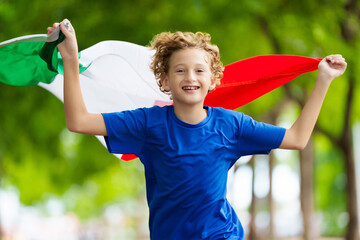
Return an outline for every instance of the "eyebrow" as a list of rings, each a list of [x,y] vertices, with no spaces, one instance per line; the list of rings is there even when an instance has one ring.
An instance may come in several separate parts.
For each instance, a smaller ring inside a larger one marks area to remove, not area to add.
[[[202,67],[206,67],[209,65],[199,63],[194,65],[197,67],[199,66]],[[187,64],[183,63],[180,63],[176,65],[175,64],[174,68],[184,65],[184,66]]]

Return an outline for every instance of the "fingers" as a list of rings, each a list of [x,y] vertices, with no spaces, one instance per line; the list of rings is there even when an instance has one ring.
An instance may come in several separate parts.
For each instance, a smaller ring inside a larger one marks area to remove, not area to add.
[[[64,19],[63,21],[59,23],[57,22],[54,23],[52,27],[48,27],[47,29],[47,33],[50,34],[57,28],[60,27],[61,31],[66,35],[64,36],[70,36],[68,35],[72,32],[74,32],[74,30],[69,20],[68,19]]]
[[[55,22],[52,27],[48,27],[47,30],[47,34],[50,34],[58,27],[59,23]]]
[[[342,75],[345,71],[347,67],[347,64],[344,58],[340,54],[336,54],[334,55],[330,55],[324,58],[322,62],[322,65],[319,64],[319,71],[326,72],[330,74],[331,79],[334,79]]]
[[[336,55],[330,55],[326,57],[325,56],[325,60],[329,63],[336,64],[341,64],[346,63],[345,58],[341,57],[343,56],[339,54],[334,54]]]
[[[69,20],[68,19],[64,19],[60,24],[60,27],[61,31],[66,35],[64,36],[69,36],[69,35],[74,33],[74,30]]]
[[[51,34],[53,32],[53,28],[52,27],[48,27],[47,30],[47,34]]]

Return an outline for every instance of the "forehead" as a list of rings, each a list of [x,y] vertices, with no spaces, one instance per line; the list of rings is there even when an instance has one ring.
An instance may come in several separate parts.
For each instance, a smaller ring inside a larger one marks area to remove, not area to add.
[[[170,67],[182,64],[184,65],[199,64],[209,66],[209,54],[204,50],[196,48],[186,48],[188,49],[183,49],[175,51],[171,56],[169,60],[169,63]]]

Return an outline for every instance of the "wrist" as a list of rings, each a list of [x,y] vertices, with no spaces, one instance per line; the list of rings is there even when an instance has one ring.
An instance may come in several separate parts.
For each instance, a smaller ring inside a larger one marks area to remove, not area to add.
[[[72,73],[78,74],[79,72],[79,61],[77,57],[69,57],[67,58],[63,58],[63,62],[64,74],[67,73],[74,72]]]
[[[66,55],[62,56],[62,57],[64,64],[67,63],[77,63],[79,62],[78,55],[79,54],[74,54],[70,55]]]
[[[314,89],[316,89],[321,92],[324,92],[326,95],[327,90],[328,90],[332,81],[333,80],[329,77],[318,75],[318,78],[317,76],[315,84]]]
[[[320,72],[319,73],[317,77],[316,82],[321,84],[324,85],[328,85],[328,87],[335,78],[327,74]]]

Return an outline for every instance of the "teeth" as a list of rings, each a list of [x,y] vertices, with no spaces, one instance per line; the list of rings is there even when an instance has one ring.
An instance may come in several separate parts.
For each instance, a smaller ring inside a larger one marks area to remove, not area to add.
[[[184,90],[195,90],[199,88],[195,86],[193,87],[189,87],[191,86],[187,87],[183,87]]]

